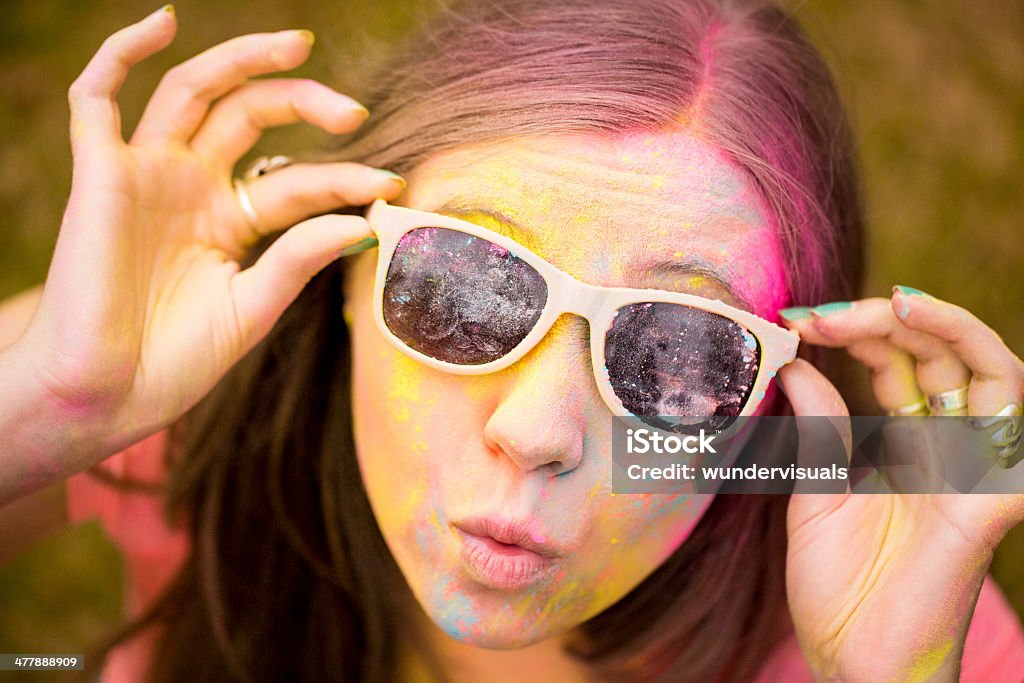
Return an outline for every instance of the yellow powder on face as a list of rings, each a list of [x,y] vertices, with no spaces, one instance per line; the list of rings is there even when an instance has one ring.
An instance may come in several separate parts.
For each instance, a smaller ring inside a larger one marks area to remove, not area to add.
[[[407,525],[417,517],[416,512],[423,503],[425,491],[423,485],[415,485],[406,488],[406,494],[394,505],[385,506],[378,514],[383,518],[379,521],[383,528],[392,529],[401,528]]]
[[[562,582],[559,588],[546,602],[540,611],[541,618],[549,619],[554,616],[561,620],[565,620],[568,615],[579,613],[581,607],[588,596],[588,586],[580,580],[574,578]]]
[[[443,525],[439,517],[437,509],[433,508],[430,513],[429,522],[432,527],[438,532],[442,532],[445,530]]]
[[[405,356],[398,353],[392,353],[392,371],[390,379],[387,383],[388,389],[388,404],[393,410],[392,418],[398,422],[407,422],[410,418],[409,404],[422,402],[420,386],[422,379],[422,370],[419,364]]]
[[[542,248],[532,236],[516,229],[515,226],[507,224],[486,213],[472,212],[465,212],[454,216],[457,218],[491,230],[514,240],[528,249],[543,257]]]
[[[708,285],[708,280],[705,276],[699,275],[695,275],[687,278],[687,286],[692,289],[699,289]]]
[[[470,378],[464,378],[467,380],[472,379],[472,381],[464,381],[462,388],[466,397],[470,402],[479,403],[488,399],[492,391],[492,385],[487,376],[477,376]]]

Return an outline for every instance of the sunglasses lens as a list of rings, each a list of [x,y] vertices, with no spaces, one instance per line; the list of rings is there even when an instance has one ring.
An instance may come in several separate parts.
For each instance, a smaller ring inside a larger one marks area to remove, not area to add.
[[[609,380],[615,393],[629,412],[655,427],[676,432],[691,432],[702,428],[716,430],[727,428],[741,412],[751,393],[760,363],[760,347],[758,341],[745,327],[726,317],[697,308],[678,304],[657,302],[634,304],[618,309],[606,337],[605,359]]]
[[[443,362],[464,365],[483,364],[505,356],[521,342],[534,327],[544,308],[548,293],[546,282],[534,268],[504,248],[486,240],[455,230],[425,226],[406,233],[397,246],[390,264],[384,286],[383,313],[386,326],[410,348]]]

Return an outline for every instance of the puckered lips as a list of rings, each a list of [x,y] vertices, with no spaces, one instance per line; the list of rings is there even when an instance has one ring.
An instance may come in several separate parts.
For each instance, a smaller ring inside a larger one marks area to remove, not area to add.
[[[462,541],[461,557],[470,576],[483,586],[501,591],[516,591],[542,580],[550,575],[565,553],[557,544],[547,539],[547,535],[539,530],[539,523],[535,520],[492,517],[467,517],[451,523]]]

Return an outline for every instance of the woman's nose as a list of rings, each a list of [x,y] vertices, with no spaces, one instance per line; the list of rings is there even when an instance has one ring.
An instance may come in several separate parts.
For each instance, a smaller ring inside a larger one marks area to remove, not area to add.
[[[577,467],[582,459],[586,417],[601,400],[593,379],[587,333],[587,320],[566,314],[559,318],[538,345],[519,361],[501,372],[508,378],[501,388],[502,394],[484,429],[485,443],[494,450],[505,455],[524,471],[546,468],[553,475],[565,473]]]

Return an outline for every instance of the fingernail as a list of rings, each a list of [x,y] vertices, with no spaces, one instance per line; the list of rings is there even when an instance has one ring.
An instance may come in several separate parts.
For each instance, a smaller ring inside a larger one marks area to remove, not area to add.
[[[362,115],[364,119],[369,117],[370,112],[364,105],[358,104],[354,107],[354,111],[358,112]]]
[[[176,16],[175,8],[173,4],[167,4],[161,9],[172,16]]]
[[[898,291],[904,295],[928,297],[935,298],[922,290],[907,286],[900,285],[896,285],[892,288],[894,292]]]
[[[378,172],[388,179],[398,182],[403,189],[407,186],[407,181],[401,176],[391,171],[383,169],[378,169]]]
[[[783,318],[789,321],[809,318],[811,315],[809,307],[801,306],[784,308],[778,311],[779,315]]]
[[[314,45],[315,41],[315,36],[312,31],[305,29],[301,29],[294,32],[303,39],[310,46]]]
[[[811,309],[810,314],[821,317],[827,316],[838,312],[850,309],[853,307],[853,303],[846,301],[840,301],[836,302],[831,302],[817,306]]]
[[[900,300],[899,307],[894,311],[899,319],[902,320],[906,319],[910,311],[909,305],[907,304],[905,300]]]
[[[379,242],[376,237],[369,237],[363,239],[351,246],[342,250],[338,253],[338,257],[342,257],[352,255],[369,249],[378,246]]]

